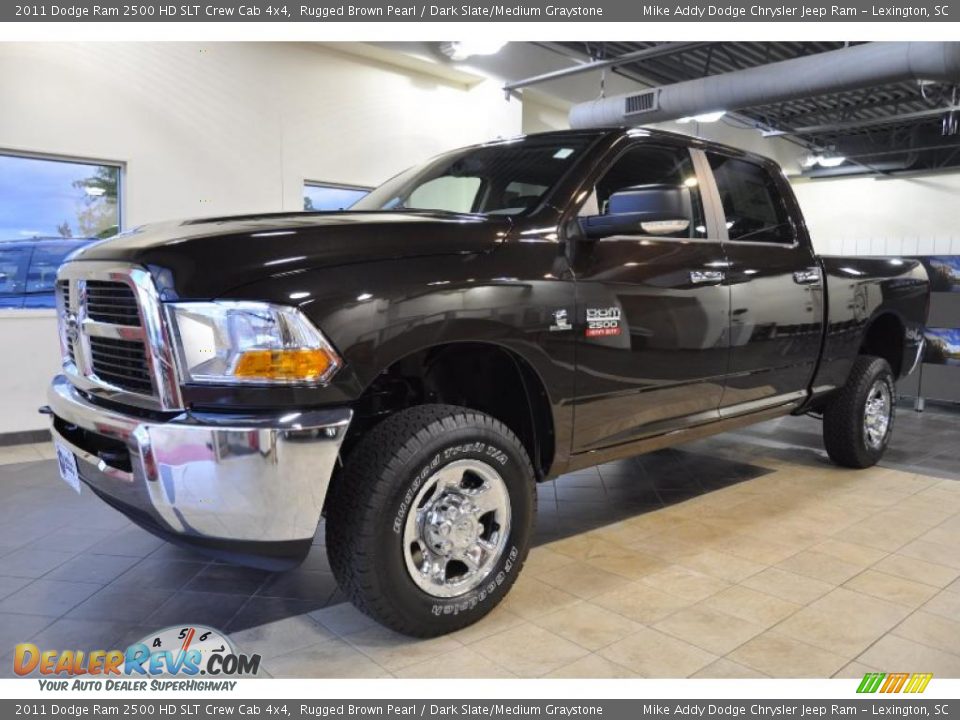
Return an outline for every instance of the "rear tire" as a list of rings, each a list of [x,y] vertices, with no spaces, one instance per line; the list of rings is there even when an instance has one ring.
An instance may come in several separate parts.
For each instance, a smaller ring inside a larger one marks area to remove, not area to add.
[[[886,359],[874,356],[862,355],[857,358],[845,385],[825,408],[823,416],[823,434],[826,450],[832,461],[839,465],[852,468],[870,468],[879,461],[887,447],[893,429],[895,392],[894,375]]]
[[[447,405],[423,405],[397,412],[372,429],[353,450],[327,501],[326,542],[332,570],[343,592],[362,611],[389,628],[411,636],[430,637],[451,632],[480,620],[502,600],[515,580],[528,554],[536,510],[535,477],[528,455],[517,437],[499,421],[478,411]]]

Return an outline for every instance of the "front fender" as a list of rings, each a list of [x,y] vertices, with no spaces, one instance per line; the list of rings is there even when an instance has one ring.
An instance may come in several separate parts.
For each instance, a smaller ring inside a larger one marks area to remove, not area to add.
[[[355,401],[378,375],[394,363],[423,349],[458,342],[487,343],[504,347],[525,360],[542,381],[552,406],[559,438],[572,421],[575,332],[551,332],[555,310],[565,309],[574,316],[574,282],[556,270],[558,247],[551,243],[508,243],[492,252],[401,259],[310,270],[271,278],[233,291],[226,299],[246,299],[297,305],[334,344],[345,364],[326,388],[188,387],[184,393],[190,403],[204,407],[311,407],[349,404]]]

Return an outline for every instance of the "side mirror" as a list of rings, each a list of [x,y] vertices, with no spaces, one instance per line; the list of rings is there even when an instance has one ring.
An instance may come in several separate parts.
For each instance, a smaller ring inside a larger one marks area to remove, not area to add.
[[[652,184],[626,188],[614,193],[608,198],[605,214],[581,218],[581,226],[587,239],[596,239],[621,234],[664,236],[686,233],[689,229],[692,210],[689,188],[663,184]]]

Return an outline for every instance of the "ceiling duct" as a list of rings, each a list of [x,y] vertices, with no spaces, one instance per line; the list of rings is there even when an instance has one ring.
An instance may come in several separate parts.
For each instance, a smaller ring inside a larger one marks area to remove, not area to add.
[[[960,42],[874,42],[736,71],[581,103],[570,109],[570,123],[573,128],[598,127],[657,123],[719,111],[732,111],[815,96],[909,81],[925,81],[951,84],[960,83]]]

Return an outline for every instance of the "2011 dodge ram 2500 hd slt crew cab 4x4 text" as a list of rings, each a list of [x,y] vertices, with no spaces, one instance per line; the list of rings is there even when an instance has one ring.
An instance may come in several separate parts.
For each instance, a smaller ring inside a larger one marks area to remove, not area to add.
[[[80,251],[59,271],[58,292],[63,370],[49,388],[49,411],[64,477],[92,491],[153,533],[242,562],[281,569],[304,558],[323,514],[330,563],[343,591],[365,612],[400,632],[422,636],[443,634],[477,621],[503,598],[525,563],[535,519],[536,484],[567,472],[791,413],[822,412],[826,452],[840,465],[863,469],[880,459],[892,431],[896,379],[912,371],[921,352],[929,284],[921,264],[906,259],[817,257],[788,182],[770,160],[695,139],[645,130],[604,129],[550,133],[452,151],[391,179],[347,211],[210,218],[141,227]]]

